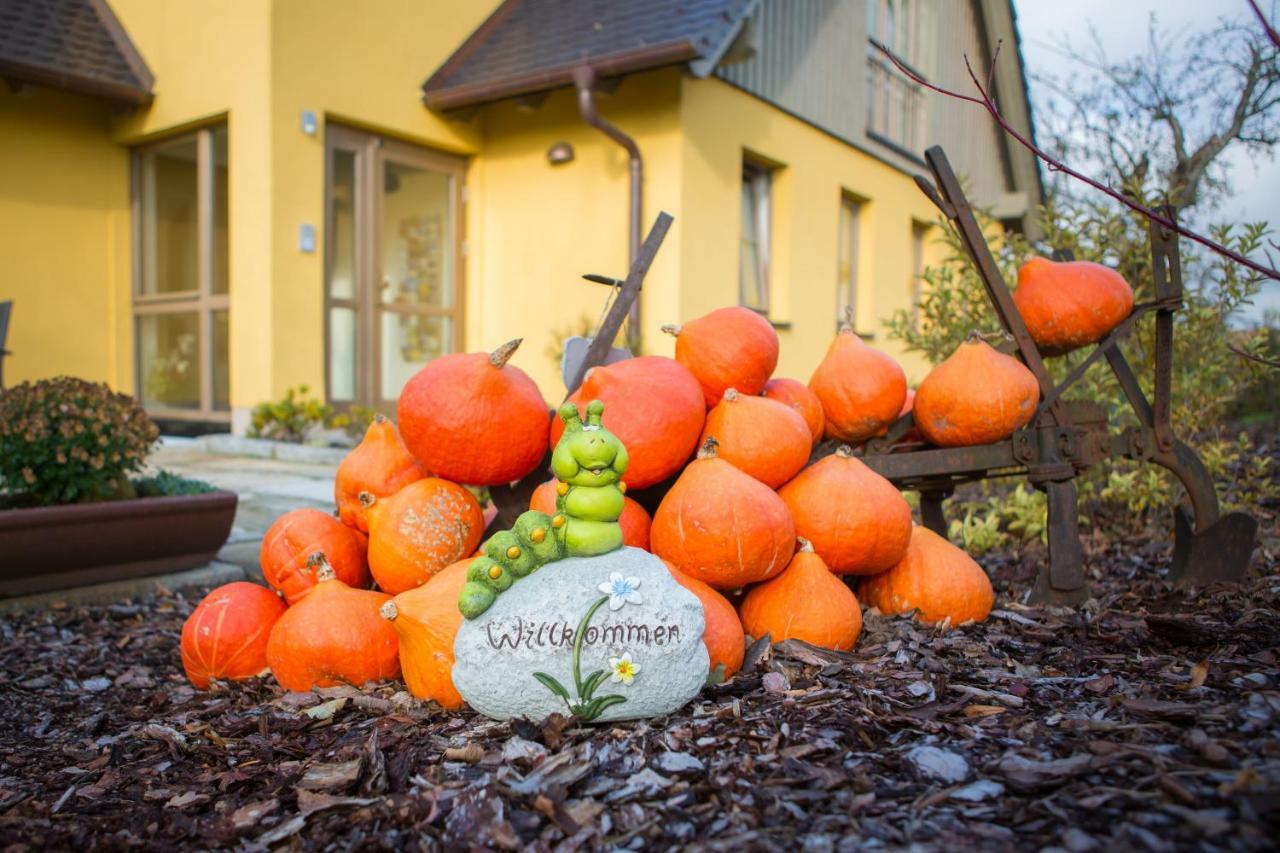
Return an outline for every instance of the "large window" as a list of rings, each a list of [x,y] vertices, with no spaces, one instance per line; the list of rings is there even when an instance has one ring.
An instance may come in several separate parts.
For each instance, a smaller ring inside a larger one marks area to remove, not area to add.
[[[858,286],[859,232],[862,201],[847,193],[842,193],[839,216],[837,272],[837,323],[841,322],[848,316],[855,332],[860,330],[858,311]]]
[[[741,304],[768,316],[770,306],[770,241],[772,173],[769,168],[749,161],[743,164],[741,194],[740,299]]]
[[[867,128],[869,134],[914,153],[919,146],[923,130],[923,94],[919,86],[901,74],[883,54],[879,47],[887,48],[909,66],[914,62],[917,52],[917,0],[867,0],[868,19],[867,90]]]
[[[207,420],[228,420],[230,407],[228,357],[228,159],[226,126],[220,125],[135,150],[133,174],[134,218],[134,305],[136,381],[139,396],[150,411],[166,417]]]

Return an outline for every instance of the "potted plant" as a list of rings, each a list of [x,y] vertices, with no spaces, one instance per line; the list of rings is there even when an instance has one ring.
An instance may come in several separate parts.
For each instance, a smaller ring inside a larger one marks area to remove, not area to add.
[[[159,431],[133,396],[113,392],[104,384],[60,376],[0,391],[0,597],[191,568],[210,561],[228,537],[238,501],[235,494],[164,472],[150,477],[129,479],[141,470]]]

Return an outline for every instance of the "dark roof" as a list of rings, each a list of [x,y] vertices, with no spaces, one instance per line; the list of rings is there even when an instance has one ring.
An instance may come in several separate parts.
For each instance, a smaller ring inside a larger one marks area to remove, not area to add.
[[[438,109],[458,108],[571,84],[574,68],[587,62],[601,78],[686,62],[698,76],[708,75],[759,0],[506,0],[423,85],[425,104]]]
[[[134,104],[150,103],[153,78],[141,56],[104,0],[0,0],[0,76],[18,80]]]

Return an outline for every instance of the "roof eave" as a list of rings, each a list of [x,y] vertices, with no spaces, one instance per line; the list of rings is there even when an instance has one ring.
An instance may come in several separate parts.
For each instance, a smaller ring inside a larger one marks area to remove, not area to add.
[[[109,80],[72,74],[47,66],[0,59],[0,76],[34,84],[90,96],[103,98],[114,102],[137,106],[149,105],[153,99],[153,94],[148,91]]]
[[[440,75],[434,75],[424,86],[423,102],[431,109],[444,111],[479,105],[518,96],[573,85],[573,70],[585,64],[596,70],[597,77],[612,77],[687,62],[698,57],[698,52],[691,41],[681,40],[598,57],[586,58],[529,74],[455,87],[433,85]]]

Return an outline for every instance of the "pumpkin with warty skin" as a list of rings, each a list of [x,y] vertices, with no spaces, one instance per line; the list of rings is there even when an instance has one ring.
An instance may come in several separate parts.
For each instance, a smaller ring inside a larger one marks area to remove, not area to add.
[[[196,688],[207,689],[213,679],[231,681],[255,677],[267,669],[266,650],[270,633],[275,623],[286,610],[286,605],[277,593],[254,583],[241,581],[229,583],[214,589],[200,601],[183,626],[180,645],[182,663],[187,677]]]
[[[581,387],[567,399],[582,411],[591,400],[600,400],[606,408],[601,422],[627,448],[630,460],[622,481],[630,489],[641,489],[661,482],[681,470],[696,450],[706,415],[706,408],[701,386],[690,371],[675,360],[660,356],[643,356],[593,368],[588,372]],[[564,422],[555,417],[550,432],[550,446],[554,449],[564,431]]]
[[[801,545],[788,566],[780,575],[750,589],[741,605],[742,624],[746,632],[756,638],[769,634],[773,643],[795,638],[819,647],[842,651],[852,649],[862,629],[862,615],[856,596],[826,565],[805,540],[801,539]]]
[[[835,339],[811,377],[809,387],[821,402],[825,420],[825,437],[850,444],[858,444],[881,433],[898,417],[907,392],[905,372],[893,358],[867,345],[854,333],[849,323],[843,323]]]
[[[360,444],[347,455],[339,466],[335,479],[335,500],[341,521],[351,527],[367,533],[368,521],[359,498],[360,492],[367,492],[379,498],[388,497],[409,484],[428,475],[404,445],[394,425],[384,416],[378,413],[369,426]]]
[[[915,396],[914,413],[917,428],[926,441],[941,447],[973,446],[1002,441],[1027,424],[1034,414],[1039,398],[1039,384],[1034,375],[1021,361],[997,351],[974,332],[953,354],[932,369],[921,384]]]
[[[663,331],[676,336],[675,358],[695,376],[703,389],[706,409],[715,406],[728,388],[735,388],[743,394],[758,395],[776,368],[779,352],[778,337],[770,322],[758,313],[744,307],[732,306],[718,309],[682,325],[662,326]]]
[[[434,700],[447,710],[455,710],[463,706],[463,699],[452,683],[451,673],[454,661],[454,642],[464,619],[457,602],[472,560],[468,558],[452,564],[435,575],[425,585],[400,593],[380,607],[381,616],[390,622],[399,637],[399,655],[402,674],[410,693],[418,698]]]
[[[366,555],[366,542],[362,534],[321,510],[306,508],[292,510],[279,517],[264,535],[260,550],[260,562],[264,578],[270,586],[282,593],[288,604],[293,605],[309,592],[316,582],[310,558],[315,552],[322,552],[340,580],[352,587],[363,588],[371,584]]]
[[[391,625],[380,616],[379,609],[391,597],[382,592],[353,589],[335,577],[323,554],[312,556],[318,583],[307,596],[287,610],[274,624],[267,646],[267,662],[276,679],[287,691],[304,692],[316,687],[332,687],[344,684],[360,687],[369,682],[385,681],[399,676],[398,637]]]
[[[772,489],[716,455],[715,442],[712,437],[668,491],[654,516],[650,536],[653,553],[675,565],[682,572],[723,591],[773,577],[785,567],[795,548],[795,528],[785,504]]]
[[[768,381],[763,390],[763,396],[788,405],[802,416],[810,430],[813,444],[818,443],[822,438],[825,425],[825,418],[821,402],[809,387],[798,380],[787,378],[775,378]]]
[[[910,507],[896,487],[852,455],[852,450],[846,444],[807,468],[780,490],[779,494],[791,513],[798,535],[809,541],[830,570],[838,574],[872,574],[883,571],[897,563],[905,553],[911,536],[912,516]]]
[[[703,441],[714,435],[717,441],[717,455],[775,490],[793,477],[807,464],[812,447],[811,433],[802,416],[786,404],[760,396],[747,396],[732,388],[726,390],[721,401],[708,414],[702,437]]]
[[[407,448],[426,470],[438,477],[458,483],[481,486],[502,485],[518,480],[538,467],[546,452],[551,415],[535,381],[509,361],[521,341],[517,338],[492,353],[455,353],[431,360],[407,382],[401,393],[397,407],[400,433]]]
[[[387,498],[378,499],[366,492],[361,495],[369,520],[369,567],[382,591],[395,595],[422,585],[442,569],[475,551],[481,540],[485,527],[483,512],[476,497],[466,488],[440,478],[430,477],[414,482]]]
[[[1058,355],[1099,341],[1130,315],[1134,301],[1132,286],[1117,272],[1103,265],[1086,261],[1054,261],[1040,256],[1026,261],[1019,269],[1013,300],[1029,332],[1043,355]]]
[[[706,583],[681,572],[669,561],[663,560],[673,577],[677,582],[698,597],[703,607],[705,624],[703,639],[708,651],[710,663],[710,674],[719,676],[720,681],[727,681],[740,670],[745,656],[745,635],[738,613],[724,596]]]
[[[916,524],[906,554],[894,567],[883,573],[863,579],[859,587],[859,594],[866,605],[877,608],[888,616],[915,610],[918,621],[931,624],[949,619],[952,626],[986,620],[994,604],[994,591],[986,572],[964,551],[928,528]]]
[[[651,519],[648,513],[639,503],[628,497],[624,497],[624,505],[617,522],[621,528],[624,546],[634,547],[649,551]],[[556,516],[557,480],[553,479],[539,485],[531,495],[529,509],[545,513],[549,516]]]

